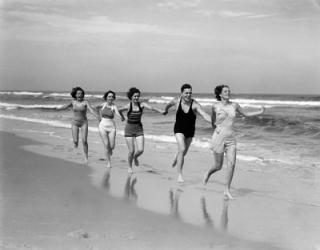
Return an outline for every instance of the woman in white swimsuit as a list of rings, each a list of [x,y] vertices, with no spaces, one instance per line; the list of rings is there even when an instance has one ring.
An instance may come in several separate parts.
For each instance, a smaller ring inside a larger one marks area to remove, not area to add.
[[[99,124],[99,131],[104,147],[107,165],[107,169],[111,167],[110,155],[111,157],[113,150],[115,146],[116,128],[116,125],[114,120],[114,116],[115,114],[119,117],[120,117],[123,122],[126,119],[119,112],[117,106],[113,103],[116,98],[116,97],[115,93],[113,91],[109,90],[104,94],[103,98],[105,102],[95,107],[99,110],[100,110],[100,114],[101,120]]]
[[[236,141],[234,133],[233,125],[236,117],[236,112],[246,117],[258,115],[262,114],[264,111],[264,107],[259,111],[251,112],[247,112],[242,109],[238,103],[232,102],[230,100],[230,88],[226,85],[220,85],[215,88],[215,92],[216,98],[219,102],[213,105],[212,110],[212,122],[214,130],[212,138],[212,147],[214,162],[213,160],[213,165],[205,175],[204,178],[203,183],[206,184],[212,174],[221,169],[223,164],[224,154],[226,155],[227,163],[227,181],[226,188],[224,192],[225,197],[229,199],[233,199],[233,198],[230,192],[231,182],[233,177],[236,160]]]

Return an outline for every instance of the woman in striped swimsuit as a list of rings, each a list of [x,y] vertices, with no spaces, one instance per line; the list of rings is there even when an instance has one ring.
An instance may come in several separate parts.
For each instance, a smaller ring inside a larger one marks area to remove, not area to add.
[[[162,114],[165,112],[160,109],[153,107],[149,105],[144,102],[140,103],[139,101],[140,95],[140,90],[132,86],[127,93],[127,96],[131,102],[119,109],[120,113],[127,110],[127,123],[125,127],[125,137],[128,149],[128,162],[129,166],[128,173],[133,173],[132,166],[133,160],[136,166],[140,165],[139,164],[138,157],[141,156],[144,150],[144,135],[143,126],[141,122],[141,118],[143,113],[143,108],[156,111]],[[135,143],[138,146],[135,149]]]
[[[100,111],[100,115],[101,119],[99,125],[99,131],[104,147],[107,165],[107,169],[111,167],[110,155],[111,157],[113,150],[115,146],[116,128],[116,125],[114,120],[114,116],[115,114],[119,117],[120,117],[122,121],[125,120],[122,114],[119,113],[117,106],[113,103],[116,98],[116,96],[114,92],[110,90],[104,94],[103,98],[105,102],[95,107]]]

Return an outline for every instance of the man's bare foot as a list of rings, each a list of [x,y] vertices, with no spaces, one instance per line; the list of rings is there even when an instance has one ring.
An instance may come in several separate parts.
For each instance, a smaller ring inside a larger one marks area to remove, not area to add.
[[[85,157],[84,162],[85,165],[88,165],[89,161],[88,162],[88,158]]]
[[[111,163],[109,161],[106,166],[107,168],[111,168]]]
[[[179,174],[177,180],[178,183],[184,183],[184,180],[181,174]]]
[[[224,198],[227,199],[234,200],[234,198],[231,194],[229,190],[225,190],[227,191],[224,191]]]

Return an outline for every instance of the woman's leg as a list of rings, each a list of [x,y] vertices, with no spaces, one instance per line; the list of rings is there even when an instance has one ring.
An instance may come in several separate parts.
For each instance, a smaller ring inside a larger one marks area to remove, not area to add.
[[[88,144],[87,140],[88,134],[88,123],[86,122],[82,125],[81,130],[82,140],[84,153],[85,155],[85,162],[88,163]]]
[[[211,175],[217,171],[218,171],[222,168],[223,162],[224,153],[219,153],[213,152],[213,164],[211,168],[209,170],[205,175],[203,180],[203,184],[206,185]]]
[[[74,146],[74,148],[77,148],[78,147],[79,131],[79,127],[74,125],[71,126],[73,140]]]
[[[143,135],[136,137],[137,148],[134,154],[134,162],[136,166],[140,166],[139,165],[138,157],[142,155],[144,151],[144,135]]]
[[[128,149],[128,164],[129,166],[128,173],[132,173],[133,172],[132,167],[133,158],[135,149],[134,140],[136,138],[132,137],[125,137],[126,142]]]
[[[116,132],[115,128],[114,130],[111,130],[108,135],[109,141],[110,150],[111,152],[110,152],[112,156],[112,150],[113,151],[115,147]]]
[[[226,188],[224,192],[224,195],[227,197],[225,198],[234,199],[231,194],[230,192],[231,184],[233,178],[235,166],[236,160],[236,147],[237,146],[233,145],[229,147],[228,147],[226,152],[227,164],[227,169],[226,184]]]
[[[110,156],[110,144],[109,140],[108,133],[107,131],[99,126],[99,131],[102,141],[104,145],[104,150],[106,158],[107,167],[109,168],[111,167]]]

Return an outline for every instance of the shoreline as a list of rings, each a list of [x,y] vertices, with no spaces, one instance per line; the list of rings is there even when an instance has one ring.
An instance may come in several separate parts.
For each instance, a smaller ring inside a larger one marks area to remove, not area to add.
[[[28,244],[47,249],[60,249],[58,245],[51,248],[51,244],[58,244],[55,240],[64,241],[73,249],[79,249],[89,242],[97,249],[106,249],[106,240],[114,245],[107,249],[125,249],[129,245],[136,249],[297,249],[316,249],[319,244],[316,236],[319,229],[316,224],[319,208],[280,199],[273,197],[274,190],[268,188],[263,191],[262,186],[267,183],[274,184],[274,180],[263,180],[259,179],[262,174],[270,176],[266,173],[244,172],[240,171],[236,173],[234,183],[237,200],[224,203],[222,197],[224,169],[205,188],[201,184],[201,174],[197,172],[198,165],[207,164],[210,154],[191,149],[185,171],[186,184],[177,185],[175,169],[168,168],[172,159],[167,157],[172,148],[167,149],[164,144],[157,144],[147,141],[146,151],[142,158],[142,164],[130,178],[127,174],[126,147],[122,140],[118,139],[113,161],[114,165],[109,175],[100,159],[103,153],[99,136],[90,133],[89,152],[90,160],[88,168],[82,164],[82,147],[75,151],[71,147],[69,130],[57,129],[54,136],[50,136],[45,126],[25,122],[17,124],[1,119],[1,144],[5,159],[1,162],[2,190],[4,203],[12,209],[21,206],[27,211],[15,211],[4,210],[6,217],[16,221],[15,215],[28,215],[30,220],[23,219],[13,225],[10,235],[20,236],[21,242],[11,242],[15,237],[7,235],[3,244]],[[33,216],[35,207],[30,202],[34,200],[41,204],[36,210],[43,215],[42,225],[33,226],[37,222]],[[36,235],[37,230],[44,225],[53,225],[47,236],[41,240]],[[84,203],[74,198],[79,194],[68,192],[68,198],[64,192],[74,186],[81,191],[81,197],[90,202]],[[22,193],[16,192],[15,179],[28,179],[21,184]],[[30,227],[32,238],[25,232],[18,235],[21,225],[25,228]],[[29,188],[41,193],[38,198],[30,193],[22,194]],[[292,237],[300,234],[303,229],[307,238],[303,239]],[[54,213],[53,208],[60,210],[56,216],[51,217]],[[72,214],[80,208],[82,215]],[[25,132],[28,130],[39,131],[35,138],[35,132]],[[71,220],[71,225],[60,218]],[[13,147],[10,151],[6,148],[9,144]],[[110,225],[113,231],[106,232]],[[19,169],[23,164],[27,169]],[[15,166],[12,170],[6,165]],[[6,177],[12,175],[13,181]],[[50,198],[49,191],[55,198]],[[10,204],[14,199],[17,204]],[[78,221],[85,221],[80,226]],[[197,174],[200,178],[193,178]]]

